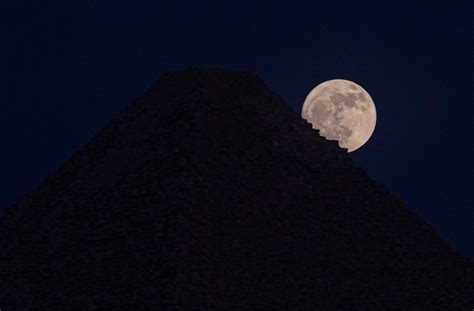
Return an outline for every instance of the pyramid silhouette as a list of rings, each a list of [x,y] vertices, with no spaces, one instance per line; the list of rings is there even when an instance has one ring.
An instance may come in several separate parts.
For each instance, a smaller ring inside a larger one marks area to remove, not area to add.
[[[246,72],[218,69],[193,68],[164,75],[140,97],[114,117],[90,142],[36,189],[7,209],[0,221],[0,307],[2,311],[17,310],[431,310],[471,310],[474,306],[474,264],[451,249],[436,231],[353,163],[346,150],[320,136],[258,77]]]

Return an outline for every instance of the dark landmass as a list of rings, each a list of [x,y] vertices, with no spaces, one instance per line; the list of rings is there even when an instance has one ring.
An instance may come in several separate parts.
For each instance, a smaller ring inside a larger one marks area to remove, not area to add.
[[[471,310],[474,306],[474,264],[457,253],[426,223],[353,163],[346,150],[320,136],[259,78],[247,72],[197,68],[165,74],[141,97],[114,117],[95,138],[36,189],[8,208],[0,221],[0,306],[1,310],[361,310]]]

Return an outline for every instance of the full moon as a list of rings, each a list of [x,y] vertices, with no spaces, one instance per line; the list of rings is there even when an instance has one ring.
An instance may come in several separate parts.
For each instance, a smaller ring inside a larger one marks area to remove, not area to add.
[[[359,85],[351,81],[340,79],[334,79],[322,83],[318,85],[309,93],[304,102],[301,114],[303,119],[311,123],[314,129],[319,129],[320,135],[330,140],[337,140],[340,147],[345,148],[350,152],[358,149],[368,141],[374,131],[376,123],[376,111],[374,103],[369,94]]]

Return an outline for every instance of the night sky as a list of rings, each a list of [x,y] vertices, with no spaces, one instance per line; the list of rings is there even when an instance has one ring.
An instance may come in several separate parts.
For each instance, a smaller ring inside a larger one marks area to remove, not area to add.
[[[474,176],[472,131],[474,110],[473,21],[473,1],[413,1],[406,5],[393,1],[379,1],[364,5],[359,1],[250,1],[77,1],[75,5],[67,1],[20,1],[5,0],[0,4],[1,26],[0,152],[0,211],[37,186],[45,176],[52,174],[76,151],[80,150],[114,114],[144,92],[147,87],[164,72],[195,66],[208,66],[248,70],[259,75],[299,113],[307,93],[320,82],[337,78],[352,80],[366,89],[374,100],[377,110],[377,127],[369,142],[351,155],[356,163],[418,213],[423,220],[433,225],[452,246],[464,255],[474,259]]]

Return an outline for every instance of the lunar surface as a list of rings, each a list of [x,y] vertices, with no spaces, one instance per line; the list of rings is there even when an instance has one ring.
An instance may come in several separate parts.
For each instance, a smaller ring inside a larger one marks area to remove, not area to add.
[[[301,114],[304,119],[311,123],[314,129],[319,129],[320,135],[330,140],[337,140],[340,147],[348,149],[349,153],[363,146],[370,138],[375,128],[376,122],[376,111],[374,103],[371,97],[362,87],[355,83],[347,80],[336,79],[324,82],[315,87],[308,95],[303,105]]]

